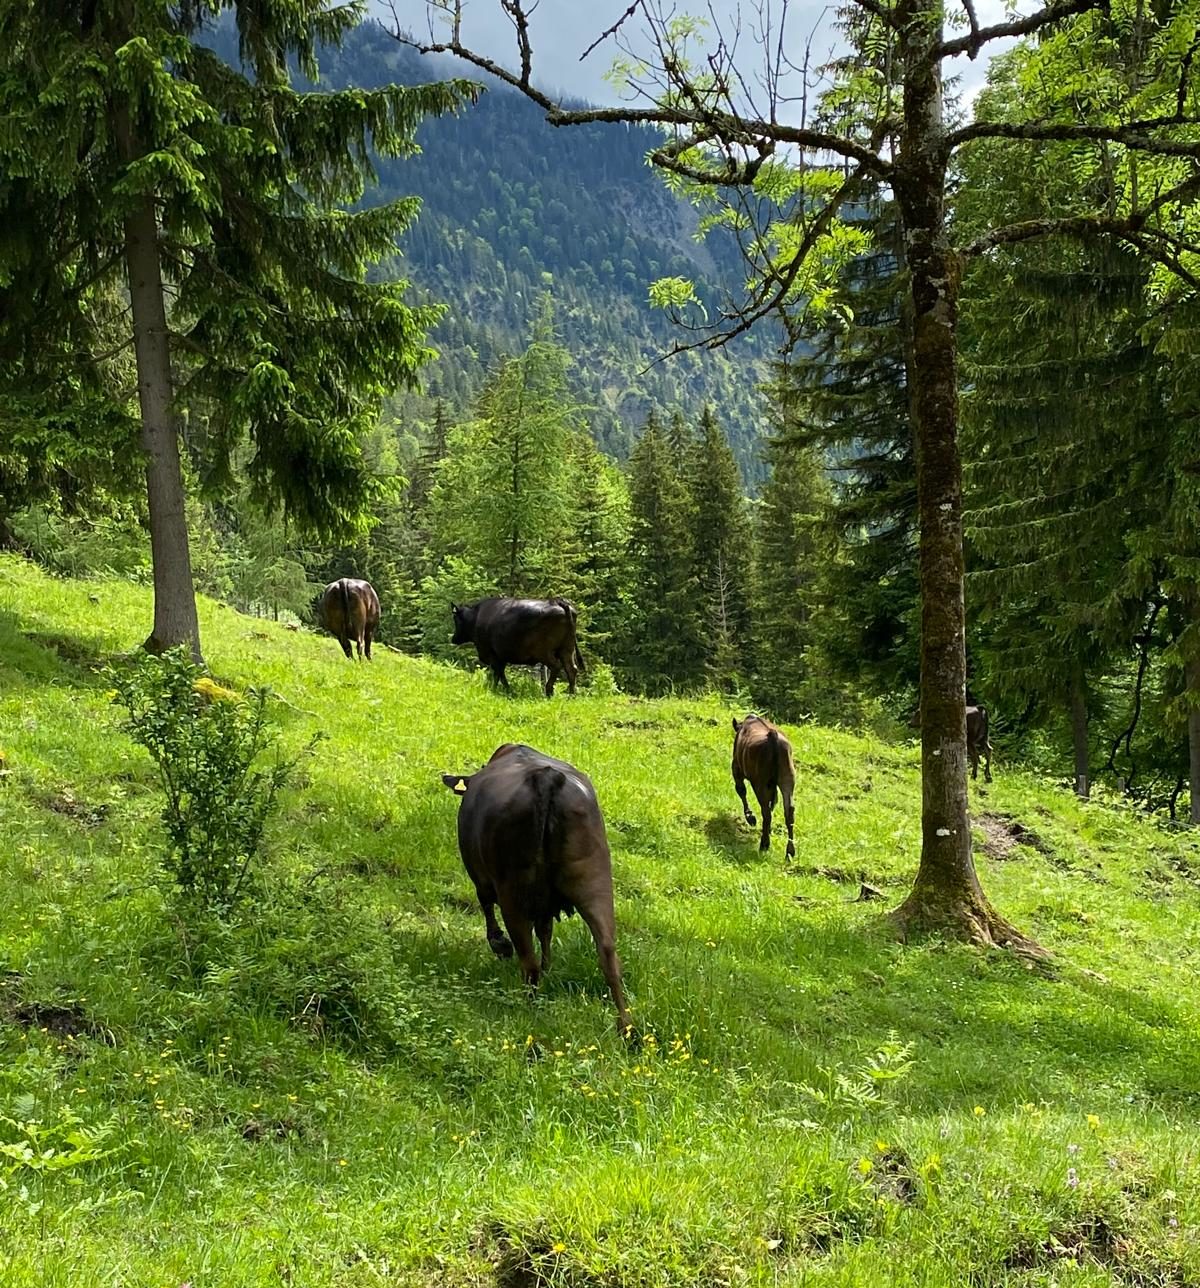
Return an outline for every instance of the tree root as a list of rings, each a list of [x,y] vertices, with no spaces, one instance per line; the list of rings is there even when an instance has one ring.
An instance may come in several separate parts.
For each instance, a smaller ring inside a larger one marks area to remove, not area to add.
[[[925,937],[936,936],[985,947],[1005,949],[1031,961],[1048,962],[1052,955],[1034,940],[1025,935],[996,913],[986,899],[965,894],[947,895],[939,892],[934,895],[915,888],[904,903],[887,915],[886,922],[902,943],[913,942]]]

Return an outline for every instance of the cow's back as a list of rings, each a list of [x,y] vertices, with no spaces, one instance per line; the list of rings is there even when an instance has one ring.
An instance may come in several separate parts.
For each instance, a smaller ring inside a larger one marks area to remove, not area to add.
[[[503,886],[518,894],[525,913],[533,920],[574,911],[575,904],[596,879],[611,883],[611,861],[598,801],[589,778],[573,766],[525,746],[511,744],[497,750],[492,759],[472,780],[458,817],[460,850],[469,870],[499,888]]]
[[[764,718],[755,716],[742,721],[735,740],[734,759],[743,774],[755,781],[765,781],[776,773],[794,772],[791,744],[784,733]]]
[[[505,662],[519,665],[545,662],[566,646],[574,644],[574,628],[571,613],[559,600],[497,599],[481,600],[475,622],[475,640],[480,649]]]

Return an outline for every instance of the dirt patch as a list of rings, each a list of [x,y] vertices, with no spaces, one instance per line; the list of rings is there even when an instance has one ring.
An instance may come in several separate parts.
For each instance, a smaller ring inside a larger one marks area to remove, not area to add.
[[[303,1138],[307,1132],[303,1124],[293,1117],[288,1117],[265,1121],[252,1118],[243,1124],[240,1130],[243,1138],[253,1143],[274,1140],[284,1140],[292,1137]]]
[[[850,868],[835,866],[823,866],[810,869],[811,875],[818,876],[839,884],[846,884],[850,883],[860,885],[866,884],[875,887],[888,884],[886,878],[870,872],[864,868]]]
[[[102,1041],[108,1045],[114,1045],[111,1033],[88,1017],[80,1005],[74,1002],[56,1003],[35,1002],[0,1004],[0,1018],[26,1029],[42,1031],[60,1037],[68,1038],[87,1037]]]
[[[1146,1247],[1116,1231],[1102,1214],[1085,1214],[1077,1220],[1050,1232],[1044,1240],[1020,1243],[1008,1253],[1003,1262],[1004,1269],[1020,1271],[1051,1267],[1060,1261],[1101,1267],[1111,1275],[1114,1281],[1135,1288],[1194,1288],[1194,1283],[1178,1263],[1161,1260]]]
[[[883,1196],[904,1204],[915,1203],[920,1195],[920,1185],[918,1177],[909,1157],[903,1149],[893,1147],[873,1157],[873,1167],[870,1177],[873,1187]]]
[[[1045,855],[1052,855],[1052,849],[1048,843],[1030,828],[1011,816],[998,813],[986,812],[977,816],[973,821],[984,833],[985,839],[981,848],[988,857],[998,861],[1012,860],[1020,856],[1014,852],[1018,846],[1029,847]]]
[[[85,827],[92,828],[101,825],[107,817],[110,808],[106,803],[94,804],[79,800],[69,787],[61,787],[51,795],[40,798],[44,807],[62,816],[70,818]]]

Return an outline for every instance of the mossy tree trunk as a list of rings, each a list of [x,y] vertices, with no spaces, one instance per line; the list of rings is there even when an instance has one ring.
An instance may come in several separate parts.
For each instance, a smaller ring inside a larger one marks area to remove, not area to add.
[[[974,864],[968,810],[965,710],[965,617],[963,583],[961,460],[959,455],[956,328],[960,266],[945,227],[947,150],[940,62],[931,52],[943,39],[939,0],[906,0],[899,11],[904,73],[903,128],[896,168],[896,192],[904,228],[912,301],[912,357],[911,408],[915,431],[920,538],[921,638],[922,844],[918,874],[907,900],[890,915],[903,937],[929,933],[1031,950],[1035,947],[994,911],[981,888]]]

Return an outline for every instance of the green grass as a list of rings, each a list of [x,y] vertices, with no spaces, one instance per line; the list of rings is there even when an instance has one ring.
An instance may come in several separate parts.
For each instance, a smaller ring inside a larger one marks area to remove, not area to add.
[[[333,641],[201,605],[207,660],[223,682],[275,686],[288,748],[327,733],[271,830],[268,893],[243,926],[183,926],[154,878],[163,843],[149,758],[126,738],[97,667],[142,640],[149,620],[149,593],[121,583],[58,582],[7,556],[0,573],[0,972],[0,1283],[7,1285],[426,1285],[1105,1284],[1200,1285],[1200,848],[1188,834],[1094,803],[1003,764],[974,808],[1021,821],[1042,843],[979,859],[984,885],[1001,910],[1056,954],[1052,972],[1030,970],[1010,955],[937,944],[900,948],[880,930],[880,904],[854,902],[862,877],[898,902],[912,877],[919,839],[916,750],[811,725],[790,729],[798,762],[797,860],[785,865],[781,830],[766,857],[741,821],[728,770],[731,710],[716,701],[642,701],[622,696],[500,697],[475,675],[381,651],[373,667],[348,664]],[[614,852],[619,947],[644,1049],[623,1049],[588,935],[577,917],[558,927],[555,964],[535,1002],[524,997],[515,967],[490,955],[455,844],[456,801],[439,774],[476,768],[506,740],[523,740],[586,768],[597,785]]]

